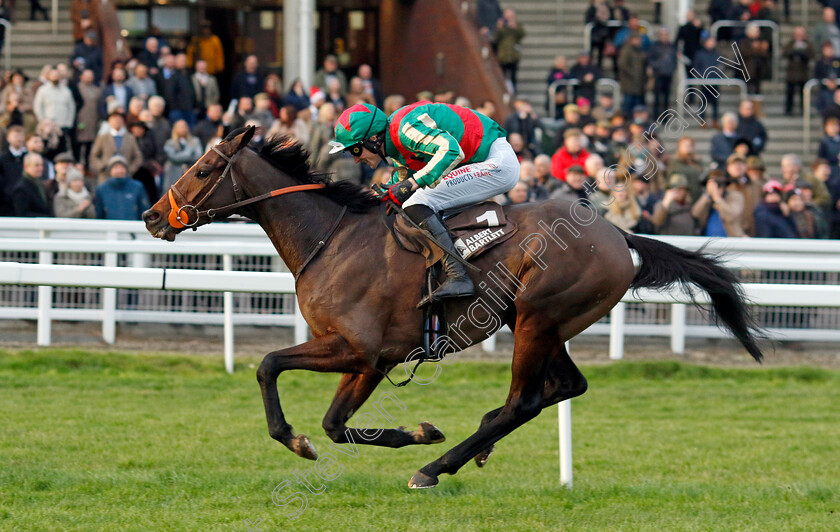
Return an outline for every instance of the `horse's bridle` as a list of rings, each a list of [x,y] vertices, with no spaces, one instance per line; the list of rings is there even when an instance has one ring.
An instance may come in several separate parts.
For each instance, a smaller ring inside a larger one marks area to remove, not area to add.
[[[233,171],[233,165],[241,151],[241,147],[230,158],[215,146],[211,148],[218,155],[228,163],[213,185],[195,205],[190,204],[183,194],[173,185],[168,192],[168,196],[171,209],[168,218],[169,225],[175,229],[190,227],[195,227],[202,216],[207,216],[212,222],[217,214],[231,210],[273,197],[300,191],[321,189],[326,187],[324,183],[296,185],[274,190],[248,199],[242,199],[242,189],[236,181]],[[202,211],[198,210],[228,175],[230,176],[236,201],[231,204],[222,207],[209,209]],[[178,206],[179,201],[184,205]],[[191,215],[195,218],[191,220]]]

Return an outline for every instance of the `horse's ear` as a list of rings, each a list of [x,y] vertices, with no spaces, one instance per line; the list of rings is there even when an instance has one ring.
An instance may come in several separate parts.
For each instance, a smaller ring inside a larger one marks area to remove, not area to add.
[[[239,137],[236,147],[236,151],[238,151],[245,147],[250,142],[254,135],[257,127],[252,125],[245,130]]]

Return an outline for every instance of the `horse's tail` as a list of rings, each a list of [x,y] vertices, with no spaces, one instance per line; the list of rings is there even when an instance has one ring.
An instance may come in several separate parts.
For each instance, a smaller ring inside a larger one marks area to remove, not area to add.
[[[747,309],[742,287],[733,273],[720,265],[720,260],[717,256],[705,254],[701,251],[688,251],[657,240],[625,233],[624,235],[629,247],[636,250],[641,260],[640,269],[632,281],[631,288],[664,288],[673,284],[680,284],[691,295],[690,283],[697,285],[709,294],[717,319],[724,324],[743,345],[755,360],[761,362],[763,355],[757,344],[757,338],[763,337]]]

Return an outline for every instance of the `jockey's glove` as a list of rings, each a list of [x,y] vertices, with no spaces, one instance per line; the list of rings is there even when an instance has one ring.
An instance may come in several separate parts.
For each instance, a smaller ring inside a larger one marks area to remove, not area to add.
[[[414,192],[413,185],[408,179],[405,179],[393,185],[385,191],[383,188],[383,192],[380,196],[381,201],[385,202],[387,201],[391,201],[400,206],[411,197]]]

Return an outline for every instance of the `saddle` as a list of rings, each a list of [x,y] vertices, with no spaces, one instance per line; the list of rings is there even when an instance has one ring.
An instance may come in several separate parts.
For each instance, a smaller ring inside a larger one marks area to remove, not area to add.
[[[492,201],[488,201],[462,208],[447,210],[440,213],[448,230],[455,236],[454,243],[464,259],[470,261],[514,235],[518,228],[513,222],[508,220],[502,206]],[[395,216],[392,223],[386,222],[398,244],[408,251],[422,254],[425,258],[427,270],[440,261],[444,254],[442,250],[430,242],[417,228],[413,227],[401,216]]]
[[[508,220],[501,205],[488,201],[462,208],[449,210],[441,212],[445,227],[455,236],[454,241],[455,246],[464,260],[471,260],[510,238],[518,229],[515,223]],[[439,263],[444,254],[442,250],[430,242],[419,229],[412,226],[402,216],[388,217],[383,214],[382,219],[398,245],[409,251],[421,254],[425,257],[427,274],[421,296],[424,297],[433,292],[441,275],[441,267]],[[423,332],[421,342],[424,352],[416,358],[415,370],[425,360],[440,361],[445,355],[446,343],[438,341],[449,333],[445,313],[445,306],[441,301],[422,306],[423,320]],[[398,384],[391,382],[397,386],[403,386],[408,383],[409,379]]]

